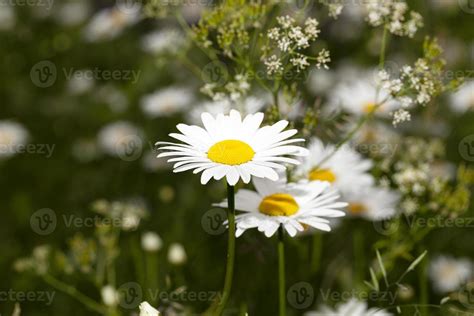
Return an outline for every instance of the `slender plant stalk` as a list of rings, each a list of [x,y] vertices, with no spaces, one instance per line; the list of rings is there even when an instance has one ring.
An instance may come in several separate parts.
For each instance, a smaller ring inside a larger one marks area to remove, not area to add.
[[[228,233],[228,248],[226,270],[225,280],[224,287],[221,299],[217,307],[216,311],[216,315],[221,315],[226,305],[230,295],[232,285],[234,265],[235,253],[235,195],[234,197],[235,190],[235,186],[227,185],[228,201],[228,226],[229,224]]]
[[[425,259],[420,263],[419,269],[418,267],[419,275],[420,299],[420,304],[421,316],[427,316],[428,312],[427,308],[429,303],[428,300],[429,300],[428,295],[428,288],[427,265],[428,261],[427,258],[423,258]]]
[[[311,272],[312,274],[316,274],[318,272],[320,265],[322,249],[322,234],[315,232],[312,238],[312,240],[311,245],[312,243],[311,256],[310,266]]]
[[[76,288],[57,279],[49,274],[42,275],[45,282],[49,284],[56,289],[69,295],[77,300],[89,309],[94,311],[100,314],[106,314],[108,309],[98,303],[94,300],[76,289]]]
[[[285,275],[285,264],[284,241],[284,235],[283,226],[280,226],[278,232],[278,238],[279,236],[278,245],[278,261],[279,283],[279,316],[286,316],[286,297],[285,292],[286,294]]]
[[[386,27],[384,27],[384,32],[383,32],[381,48],[379,63],[379,69],[383,69],[385,65],[385,61],[386,49],[388,38],[388,28]]]

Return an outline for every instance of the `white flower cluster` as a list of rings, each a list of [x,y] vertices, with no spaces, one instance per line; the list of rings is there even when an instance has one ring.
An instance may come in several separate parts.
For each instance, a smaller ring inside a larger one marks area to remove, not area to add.
[[[426,59],[420,58],[415,62],[414,66],[407,65],[403,66],[399,78],[392,78],[385,70],[381,70],[378,75],[378,81],[381,87],[389,92],[394,100],[398,101],[402,107],[392,113],[394,125],[410,120],[410,114],[407,109],[413,105],[418,104],[424,106],[430,102],[439,92],[439,81],[434,77],[430,67]]]
[[[393,34],[400,36],[404,36],[413,37],[419,28],[423,27],[423,18],[418,12],[410,11],[406,2],[401,0],[386,0],[384,1],[369,1],[365,4],[367,13],[366,19],[370,25],[375,27],[383,25]]]
[[[248,81],[248,77],[244,74],[237,74],[234,78],[234,80],[229,82],[222,87],[216,83],[207,83],[200,89],[201,93],[202,93],[212,98],[213,101],[218,101],[227,100],[236,101],[246,96],[251,87]]]
[[[344,7],[343,1],[339,0],[320,0],[320,3],[325,6],[326,6],[329,11],[329,16],[335,19],[337,19],[340,14],[341,14]]]
[[[315,18],[308,18],[305,22],[303,26],[296,25],[295,19],[289,16],[281,16],[277,18],[278,26],[274,27],[269,30],[267,35],[269,40],[274,43],[279,52],[263,59],[266,66],[268,75],[274,75],[281,74],[284,70],[285,60],[288,56],[290,64],[295,67],[297,72],[304,70],[311,65],[308,59],[316,59],[318,63],[319,67],[327,67],[326,64],[329,60],[329,52],[326,50],[322,51],[317,58],[311,58],[301,53],[301,50],[308,48],[312,42],[316,40],[320,32],[319,23]]]

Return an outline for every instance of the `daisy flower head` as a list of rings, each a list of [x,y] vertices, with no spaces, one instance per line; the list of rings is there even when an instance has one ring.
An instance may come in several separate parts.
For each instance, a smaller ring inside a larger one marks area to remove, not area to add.
[[[373,187],[368,187],[366,188],[355,188],[343,196],[349,204],[347,208],[348,213],[354,216],[361,217],[371,221],[387,220],[395,216],[397,212],[396,209],[401,196],[397,192],[383,188]]]
[[[168,135],[183,143],[157,142],[158,149],[163,151],[157,157],[172,157],[167,162],[174,162],[174,173],[190,170],[195,174],[202,172],[201,183],[205,184],[212,178],[219,180],[225,177],[229,185],[234,186],[241,178],[244,183],[249,183],[252,176],[269,179],[275,181],[279,178],[277,170],[286,170],[284,163],[299,164],[298,160],[285,156],[289,155],[296,156],[303,156],[308,154],[306,149],[292,144],[305,141],[304,140],[291,138],[298,132],[294,129],[284,130],[290,122],[282,120],[270,126],[260,127],[264,117],[263,113],[249,114],[243,120],[239,112],[235,110],[231,110],[229,115],[220,114],[215,117],[208,113],[203,113],[201,117],[204,128],[193,125],[180,124],[176,126],[181,133],[172,133]]]
[[[352,190],[355,185],[362,187],[372,186],[374,180],[369,172],[372,167],[372,161],[368,159],[364,159],[359,153],[352,149],[349,145],[345,145],[340,148],[334,153],[335,149],[335,145],[324,145],[322,141],[317,138],[313,138],[310,143],[309,148],[309,155],[301,159],[303,163],[298,166],[296,171],[298,175],[309,180],[327,181],[331,183],[343,194]]]
[[[85,29],[84,34],[85,39],[89,42],[96,42],[104,40],[110,40],[115,38],[120,35],[125,28],[136,23],[141,19],[140,10],[137,10],[133,12],[125,12],[117,7],[103,9],[95,14]]]
[[[253,183],[256,191],[242,189],[237,192],[235,199],[235,209],[246,213],[236,215],[236,237],[242,235],[247,229],[256,228],[270,238],[282,225],[290,236],[294,237],[298,232],[302,232],[308,226],[324,231],[331,231],[329,218],[341,217],[346,214],[340,210],[348,204],[338,201],[339,196],[336,190],[332,189],[330,182],[302,180],[296,183],[287,183],[285,176],[281,176],[278,181],[272,181],[265,179],[254,178]],[[218,206],[227,207],[227,202],[225,201]]]
[[[319,311],[315,312],[308,312],[303,315],[307,316],[392,316],[393,314],[389,313],[382,309],[374,308],[369,308],[367,302],[358,300],[354,298],[347,302],[340,304],[334,308],[323,306]]]
[[[0,120],[0,159],[4,158],[8,158],[18,153],[18,149],[23,146],[27,143],[29,137],[29,133],[26,128],[22,125],[16,122],[8,120]]]
[[[329,97],[329,102],[332,107],[336,107],[356,116],[363,116],[375,112],[375,114],[385,117],[388,117],[393,110],[399,108],[398,102],[390,99],[390,92],[386,89],[377,85],[374,81],[371,76],[364,75],[361,77],[355,77],[350,80],[341,82],[341,83],[335,86]]]
[[[435,290],[439,293],[445,293],[452,292],[457,290],[474,276],[474,264],[466,258],[458,259],[448,256],[439,256],[430,261],[429,272],[429,276],[433,283]]]

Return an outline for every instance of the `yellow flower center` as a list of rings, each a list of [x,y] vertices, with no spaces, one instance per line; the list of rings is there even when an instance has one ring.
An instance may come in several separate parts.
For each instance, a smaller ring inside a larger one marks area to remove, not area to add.
[[[361,214],[367,211],[367,210],[364,204],[360,203],[350,203],[348,207],[348,209],[352,214],[357,215]]]
[[[271,216],[289,216],[294,214],[298,212],[299,207],[296,201],[291,195],[283,193],[277,193],[268,196],[263,199],[259,206],[259,211],[264,214]]]
[[[377,104],[373,102],[367,102],[364,106],[363,111],[368,114],[369,113],[371,113],[376,110],[377,106]]]
[[[334,173],[329,169],[313,169],[309,174],[309,179],[312,181],[317,181],[315,180],[333,182],[336,180],[336,177]]]
[[[209,149],[207,154],[208,158],[214,162],[229,165],[239,165],[251,161],[255,154],[254,150],[250,146],[244,142],[237,140],[225,140],[219,142],[215,144]]]

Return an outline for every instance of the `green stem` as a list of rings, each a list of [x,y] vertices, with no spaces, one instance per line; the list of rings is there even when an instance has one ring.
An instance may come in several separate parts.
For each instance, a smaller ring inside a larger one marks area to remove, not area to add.
[[[94,311],[100,314],[106,314],[108,309],[98,303],[75,288],[57,279],[49,274],[42,275],[45,282],[49,284],[53,287],[69,295],[77,300],[89,309]]]
[[[355,285],[358,285],[362,283],[364,279],[365,256],[364,251],[364,232],[359,229],[355,229],[353,237],[353,251],[355,267]]]
[[[284,242],[284,235],[283,226],[280,226],[278,232],[278,260],[279,282],[279,316],[286,316],[286,297],[285,292],[286,294],[285,275],[285,265]]]
[[[420,263],[420,267],[418,268],[419,274],[420,299],[420,302],[421,316],[427,316],[428,314],[427,305],[428,307],[428,286],[427,267],[428,259],[424,257],[424,260]]]
[[[229,224],[228,233],[228,248],[226,270],[225,280],[224,287],[221,299],[217,307],[216,311],[216,315],[221,315],[226,305],[230,295],[232,284],[234,266],[235,252],[235,229],[236,231],[235,222],[235,195],[234,197],[235,187],[228,184],[227,188],[228,198],[228,226]]]
[[[388,37],[388,28],[384,26],[384,30],[382,38],[381,50],[380,54],[379,63],[379,68],[382,69],[384,68],[385,62],[386,48]]]
[[[315,232],[312,239],[311,261],[310,266],[311,272],[312,274],[316,274],[318,272],[320,265],[322,249],[322,234]]]

